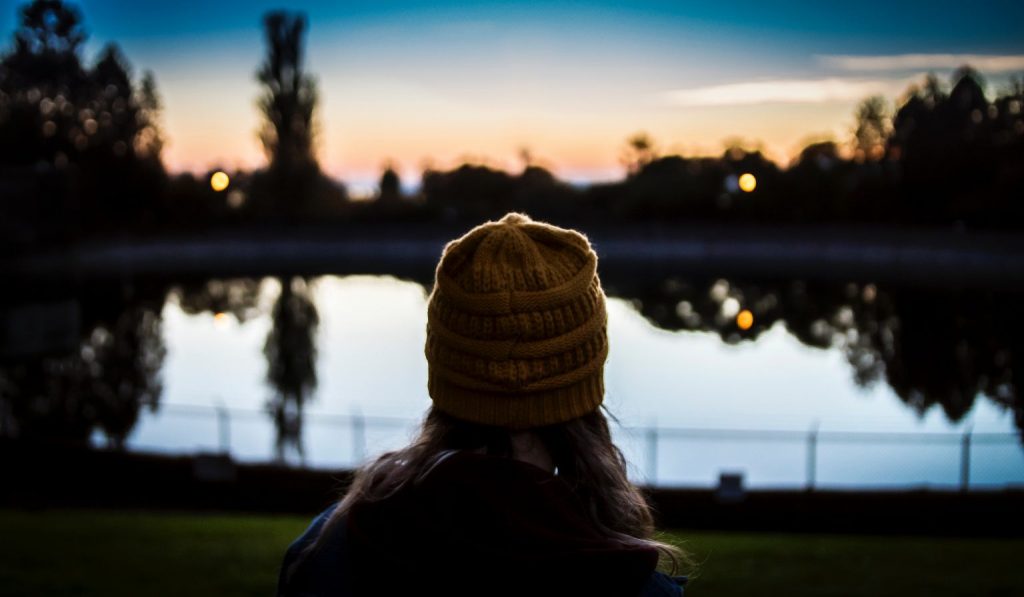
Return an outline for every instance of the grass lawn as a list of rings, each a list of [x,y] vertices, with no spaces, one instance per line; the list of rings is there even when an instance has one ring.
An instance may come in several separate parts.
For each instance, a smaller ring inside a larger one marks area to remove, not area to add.
[[[308,523],[307,517],[216,514],[90,511],[0,511],[0,595],[116,596],[121,595],[273,595],[280,559],[286,546]],[[864,595],[1005,595],[1024,596],[1023,540],[998,540],[690,532],[681,531],[667,535],[671,540],[682,542],[700,564],[700,570],[687,592],[688,596],[777,595],[797,596]]]

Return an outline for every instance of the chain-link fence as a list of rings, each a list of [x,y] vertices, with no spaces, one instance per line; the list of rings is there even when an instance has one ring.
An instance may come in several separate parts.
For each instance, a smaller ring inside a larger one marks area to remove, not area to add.
[[[612,434],[629,461],[633,480],[653,486],[716,486],[723,474],[738,475],[746,486],[761,488],[890,488],[929,487],[977,489],[1024,485],[1024,447],[1016,433],[947,432],[875,432],[869,431],[720,429],[614,425]],[[274,427],[267,414],[262,410],[165,403],[157,414],[144,416],[128,444],[134,450],[184,453],[223,452],[241,461],[268,461],[274,459]],[[306,413],[303,436],[304,458],[292,464],[321,468],[353,468],[377,453],[407,444],[421,421],[413,418],[374,416],[352,413]]]

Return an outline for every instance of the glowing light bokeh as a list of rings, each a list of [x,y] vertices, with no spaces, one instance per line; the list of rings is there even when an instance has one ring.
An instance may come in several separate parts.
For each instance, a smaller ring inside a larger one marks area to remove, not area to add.
[[[754,191],[757,185],[756,177],[752,174],[748,173],[744,173],[739,177],[738,182],[739,188],[743,191],[747,193]]]
[[[213,190],[219,192],[224,190],[230,185],[230,180],[227,174],[222,171],[217,171],[212,174],[210,178],[210,185]]]
[[[742,330],[748,330],[752,327],[754,320],[753,313],[749,310],[744,309],[737,314],[736,319],[737,326]]]

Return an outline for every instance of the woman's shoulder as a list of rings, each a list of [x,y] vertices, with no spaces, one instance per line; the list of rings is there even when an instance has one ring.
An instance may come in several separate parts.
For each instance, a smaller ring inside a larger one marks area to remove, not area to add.
[[[319,594],[326,589],[330,589],[331,594],[344,596],[350,593],[347,587],[349,571],[345,567],[348,557],[347,535],[345,520],[331,521],[339,504],[334,502],[314,518],[304,532],[289,545],[280,569],[278,584],[278,595],[290,597]]]
[[[683,597],[685,586],[687,582],[687,577],[683,576],[673,577],[659,571],[652,572],[639,597]]]

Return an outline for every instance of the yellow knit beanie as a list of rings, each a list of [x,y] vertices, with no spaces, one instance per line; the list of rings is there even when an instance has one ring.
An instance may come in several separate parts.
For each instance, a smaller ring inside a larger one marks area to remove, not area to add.
[[[597,257],[586,238],[577,232],[534,221],[524,214],[510,213],[497,222],[486,222],[446,245],[436,270],[434,287],[429,300],[426,348],[429,372],[428,391],[436,407],[457,418],[475,423],[519,429],[549,425],[577,418],[598,408],[603,399],[603,368],[607,353],[605,297],[596,271]]]

